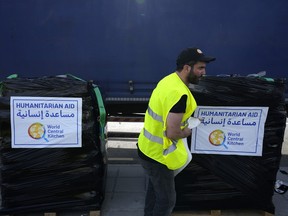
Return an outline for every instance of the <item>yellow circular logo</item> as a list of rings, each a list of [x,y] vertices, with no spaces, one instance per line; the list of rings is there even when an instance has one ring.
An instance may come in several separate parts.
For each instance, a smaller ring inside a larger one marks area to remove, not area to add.
[[[217,130],[212,131],[209,136],[209,142],[213,145],[217,146],[222,145],[225,141],[226,137],[224,132],[221,130],[217,129]]]
[[[33,123],[28,129],[28,133],[31,138],[36,139],[41,139],[45,134],[45,129],[44,125],[38,122],[37,123]]]

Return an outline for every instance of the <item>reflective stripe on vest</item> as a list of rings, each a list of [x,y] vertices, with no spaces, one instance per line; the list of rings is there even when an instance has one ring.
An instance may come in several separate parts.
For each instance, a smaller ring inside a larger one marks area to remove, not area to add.
[[[148,113],[153,119],[162,123],[164,123],[163,120],[162,116],[161,116],[156,113],[148,106],[148,110],[147,108]],[[181,122],[181,126],[185,126],[187,124],[188,120],[189,119],[185,120],[184,122]]]
[[[164,150],[163,152],[163,156],[164,154],[165,156],[169,154],[170,153],[171,153],[177,149],[176,145],[177,143],[177,141],[173,140],[172,139],[172,145],[168,147],[170,148]]]
[[[163,145],[163,139],[161,137],[155,136],[153,135],[144,128],[143,133],[146,138],[153,142],[157,143],[161,145]],[[177,146],[176,148],[177,141],[173,140],[172,141],[172,145],[168,147],[170,148],[164,150],[163,153],[163,155],[166,155],[176,150]]]
[[[153,135],[144,128],[143,133],[146,138],[153,142],[163,145],[163,141],[162,137],[155,136]]]
[[[148,106],[148,113],[153,119],[162,123],[164,123],[163,120],[162,116],[161,116],[156,113]]]

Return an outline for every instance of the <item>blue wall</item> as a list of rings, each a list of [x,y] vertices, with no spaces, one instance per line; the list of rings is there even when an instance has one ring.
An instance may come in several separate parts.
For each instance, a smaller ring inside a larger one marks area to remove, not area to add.
[[[245,75],[262,71],[266,71],[269,77],[287,77],[288,59],[288,0],[243,0],[239,1],[217,0],[0,0],[0,79],[16,72],[20,76],[30,77],[70,73],[85,79],[92,79],[109,91],[119,85],[126,85],[130,79],[137,83],[154,83],[175,69],[175,60],[181,49],[191,46],[197,46],[209,55],[216,56],[216,61],[208,65],[207,73],[212,75],[223,74],[236,74]]]

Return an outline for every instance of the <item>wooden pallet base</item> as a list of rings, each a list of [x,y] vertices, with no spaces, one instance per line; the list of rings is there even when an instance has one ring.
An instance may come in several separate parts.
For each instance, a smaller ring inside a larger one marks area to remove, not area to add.
[[[36,216],[34,215],[41,216],[39,215],[44,216],[59,216],[59,215],[61,216],[61,214],[59,214],[56,212],[44,212],[42,213],[30,213],[32,214],[31,215]],[[86,213],[82,215],[93,216],[100,216],[100,210],[96,210],[98,211],[89,211],[89,212],[87,215]],[[24,215],[22,214],[18,214],[14,215],[15,214],[11,215],[10,214],[8,215],[2,215],[5,216],[16,216],[20,215],[18,216]],[[25,216],[30,215],[30,214],[23,214],[25,215]],[[71,214],[73,214],[72,212]]]
[[[90,211],[89,214],[89,216],[100,216],[100,211]],[[49,212],[51,213],[44,213],[44,216],[57,216],[57,213],[53,212]]]
[[[208,210],[206,211],[185,211],[181,212],[181,211],[172,213],[172,216],[273,216],[275,215],[264,211],[252,210],[212,210],[208,211]]]
[[[274,214],[258,210],[209,210],[206,211],[185,211],[173,212],[171,216],[274,216]],[[40,215],[44,216],[61,216],[61,214],[57,214],[56,212],[47,212],[42,214]],[[100,210],[96,210],[98,211],[90,211],[88,215],[86,216],[100,216]],[[16,215],[3,215],[6,216],[18,216]],[[18,215],[21,216],[21,215],[22,214]],[[37,216],[39,215],[40,216],[38,213]]]

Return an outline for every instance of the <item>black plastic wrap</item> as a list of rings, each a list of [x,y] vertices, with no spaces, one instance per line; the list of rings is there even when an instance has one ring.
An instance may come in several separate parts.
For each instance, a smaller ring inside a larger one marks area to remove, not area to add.
[[[100,127],[98,119],[99,115],[99,111],[95,95],[91,84],[68,76],[69,77],[47,77],[31,79],[23,78],[7,79],[2,82],[2,97],[0,97],[0,142],[1,194],[2,200],[0,214],[23,212],[45,211],[50,210],[54,211],[71,210],[95,210],[100,209],[104,196],[104,192],[106,168],[106,154],[103,147],[104,143],[100,141]],[[11,149],[10,106],[10,96],[64,97],[77,97],[82,98],[82,148],[67,148]]]
[[[276,174],[279,168],[281,156],[281,152],[286,124],[286,116],[284,96],[285,84],[285,80],[281,79],[275,80],[251,77],[206,77],[197,85],[190,89],[198,104],[202,106],[258,106],[269,107],[266,123],[265,124],[263,146],[263,152],[262,157],[226,155],[200,154],[193,154],[192,162],[176,177],[177,200],[176,209],[180,210],[199,209],[258,209],[273,213],[274,207],[272,200],[274,184],[276,180]]]

